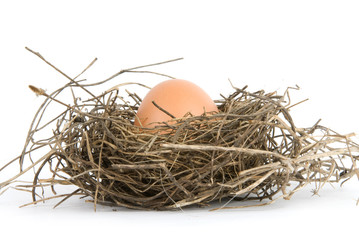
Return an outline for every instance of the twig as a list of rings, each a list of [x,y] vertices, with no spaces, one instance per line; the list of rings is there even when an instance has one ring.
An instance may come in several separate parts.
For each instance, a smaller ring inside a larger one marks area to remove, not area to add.
[[[166,110],[161,107],[154,101],[152,101],[152,104],[156,107],[161,111],[168,115],[169,116],[174,119],[175,118],[177,118],[175,116],[170,113]]]

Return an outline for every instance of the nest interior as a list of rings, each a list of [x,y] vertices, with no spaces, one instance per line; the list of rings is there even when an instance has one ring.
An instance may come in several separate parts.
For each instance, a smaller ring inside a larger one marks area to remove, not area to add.
[[[153,209],[157,210],[178,209],[191,205],[206,206],[215,201],[224,201],[222,208],[231,208],[226,204],[233,200],[267,200],[255,205],[269,204],[280,198],[289,199],[294,193],[310,183],[315,183],[315,193],[327,183],[345,181],[355,175],[359,176],[356,164],[358,157],[358,145],[347,135],[341,135],[317,123],[308,128],[297,128],[290,114],[289,89],[281,96],[276,93],[267,93],[263,91],[250,92],[243,88],[234,87],[233,93],[216,101],[220,113],[172,119],[170,123],[165,122],[153,129],[145,129],[133,125],[141,98],[137,94],[128,92],[129,101],[122,96],[117,88],[113,88],[98,96],[94,96],[84,101],[77,99],[70,105],[56,98],[59,92],[77,87],[88,92],[87,86],[72,78],[68,84],[50,94],[45,93],[42,89],[31,86],[32,90],[46,98],[34,119],[23,153],[17,159],[21,166],[29,152],[25,150],[46,145],[50,147],[48,153],[8,181],[1,183],[1,188],[12,184],[17,177],[32,168],[36,169],[33,182],[24,188],[32,188],[33,203],[44,200],[35,190],[46,185],[53,189],[56,184],[70,184],[78,187],[76,191],[63,195],[63,201],[74,195],[90,196],[94,205],[103,204],[138,209]],[[67,109],[51,122],[54,126],[52,133],[46,140],[33,141],[33,135],[44,125],[39,124],[41,117],[50,104],[63,104]],[[52,176],[42,179],[41,174],[46,164],[50,167]],[[134,68],[115,74],[112,78],[128,71],[135,71]]]

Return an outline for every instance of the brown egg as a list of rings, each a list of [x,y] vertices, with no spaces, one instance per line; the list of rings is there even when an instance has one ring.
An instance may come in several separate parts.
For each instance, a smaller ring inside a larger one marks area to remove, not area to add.
[[[172,119],[171,115],[176,118],[181,118],[190,112],[192,115],[197,116],[201,115],[205,112],[218,112],[218,108],[208,94],[199,87],[190,81],[176,79],[172,79],[160,83],[151,89],[144,98],[137,112],[137,116],[134,123],[136,125],[151,128],[157,125]],[[159,109],[155,104],[170,114],[169,115]]]

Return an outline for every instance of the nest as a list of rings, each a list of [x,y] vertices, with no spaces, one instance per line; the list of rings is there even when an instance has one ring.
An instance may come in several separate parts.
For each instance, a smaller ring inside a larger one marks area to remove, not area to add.
[[[58,196],[64,198],[58,204],[75,195],[82,195],[90,198],[96,209],[96,204],[102,204],[137,209],[153,209],[157,210],[180,209],[186,206],[207,206],[213,202],[223,201],[221,208],[231,208],[227,204],[232,201],[256,200],[250,206],[267,205],[281,198],[288,199],[296,192],[310,183],[315,183],[315,194],[327,183],[344,182],[359,173],[356,164],[358,160],[359,146],[351,138],[352,134],[342,135],[316,123],[308,128],[298,128],[290,115],[290,108],[295,106],[290,104],[289,89],[282,95],[263,91],[249,92],[246,87],[242,88],[233,87],[233,93],[215,101],[220,112],[212,115],[192,116],[171,119],[171,123],[165,122],[152,129],[146,129],[133,125],[141,99],[137,94],[128,92],[128,99],[121,95],[117,86],[96,97],[89,91],[86,84],[70,78],[43,58],[40,54],[28,49],[70,80],[68,84],[50,94],[40,88],[29,86],[35,93],[47,97],[34,118],[22,155],[8,163],[19,160],[21,168],[19,173],[1,184],[2,189],[11,184],[20,176],[31,169],[36,169],[32,183],[16,187],[30,190],[33,197],[31,204],[57,196],[54,189],[55,184],[77,186],[76,191]],[[89,99],[82,101],[74,95],[74,102],[71,106],[57,98],[58,93],[78,87],[91,95]],[[65,105],[65,110],[54,119],[44,124],[40,124],[42,115],[48,110],[50,103]],[[31,163],[26,169],[22,167],[27,156],[38,149],[49,146],[49,152]],[[33,139],[34,134],[51,124],[55,126],[47,138],[40,140]],[[50,187],[56,195],[50,197],[41,196],[35,191],[45,187]],[[123,70],[104,81],[96,83],[98,86],[121,74],[157,64]],[[41,174],[47,165],[51,173],[50,177],[41,178]],[[244,207],[249,206],[238,204],[233,207]]]

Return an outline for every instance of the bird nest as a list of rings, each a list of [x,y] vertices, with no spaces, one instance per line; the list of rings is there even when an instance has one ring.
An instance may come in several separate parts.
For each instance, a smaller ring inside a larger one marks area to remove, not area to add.
[[[267,205],[281,198],[289,199],[294,193],[310,183],[315,183],[315,192],[319,191],[326,183],[337,182],[344,182],[355,175],[359,176],[356,164],[358,160],[359,146],[351,138],[352,134],[342,135],[316,123],[308,128],[298,128],[290,115],[290,107],[289,88],[281,95],[263,91],[251,92],[244,88],[233,87],[233,91],[230,95],[214,101],[220,111],[216,114],[175,118],[149,129],[133,125],[141,99],[137,94],[128,92],[128,99],[121,95],[118,87],[112,88],[97,96],[89,91],[88,85],[69,77],[43,58],[40,54],[29,50],[70,80],[69,83],[50,94],[39,88],[30,85],[31,90],[46,98],[34,118],[22,154],[0,169],[0,171],[19,159],[20,171],[14,177],[0,184],[1,188],[11,185],[22,175],[30,170],[35,169],[33,180],[30,184],[16,187],[29,190],[34,198],[31,204],[58,196],[54,189],[56,185],[72,185],[77,186],[76,190],[59,196],[63,198],[59,204],[75,194],[90,197],[95,206],[99,204],[119,206],[135,209],[154,209],[158,210],[181,209],[186,206],[206,206],[214,202],[222,201],[221,208],[231,208],[226,204],[232,201],[256,200],[250,206]],[[74,103],[70,105],[57,97],[59,93],[74,88],[80,88],[90,95],[89,99],[82,101],[74,95]],[[40,124],[43,115],[49,108],[49,104],[60,104],[65,106],[65,111],[59,113],[57,117],[46,123]],[[24,163],[30,154],[47,146],[50,150],[36,160],[31,159],[31,164],[25,168]],[[54,130],[45,138],[37,141],[33,136],[51,123]],[[123,70],[106,80],[94,84],[98,86],[124,73],[155,65],[150,65]],[[50,197],[40,196],[36,189],[50,187],[55,195]],[[50,176],[41,178],[45,165],[50,169]],[[235,207],[246,207],[238,203]]]

